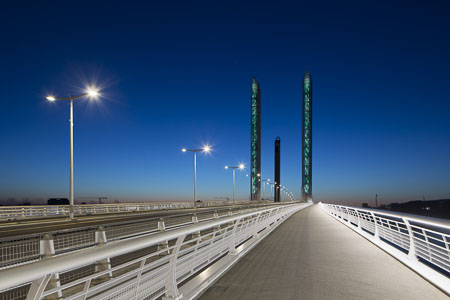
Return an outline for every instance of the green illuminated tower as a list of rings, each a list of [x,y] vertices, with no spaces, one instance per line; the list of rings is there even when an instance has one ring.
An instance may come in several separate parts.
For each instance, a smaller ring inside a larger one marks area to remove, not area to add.
[[[302,126],[302,201],[312,201],[312,82],[311,77],[308,70],[306,71],[304,76],[303,83],[303,96],[302,105],[303,109]]]
[[[260,89],[258,81],[253,77],[252,81],[251,90],[251,171],[251,183],[250,190],[251,200],[260,200],[261,190],[260,173],[261,175],[261,100]]]

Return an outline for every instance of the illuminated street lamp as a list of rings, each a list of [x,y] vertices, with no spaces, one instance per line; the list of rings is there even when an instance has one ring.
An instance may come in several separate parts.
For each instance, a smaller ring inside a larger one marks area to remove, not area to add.
[[[243,170],[245,166],[243,165],[245,164],[241,164],[238,166],[225,166],[225,169],[232,169],[233,171],[233,206],[235,203],[235,170],[238,169]]]
[[[50,95],[46,97],[47,100],[53,102],[57,100],[65,100],[70,102],[70,121],[69,119],[70,125],[70,194],[69,201],[70,205],[69,210],[69,215],[70,219],[74,219],[74,195],[73,172],[73,101],[80,98],[87,97],[91,99],[96,99],[99,95],[98,91],[94,88],[88,88],[84,94],[78,96],[72,97],[69,93],[68,97],[55,97]]]
[[[204,148],[198,149],[190,149],[182,148],[181,151],[184,152],[193,152],[194,154],[194,208],[197,208],[197,204],[196,185],[196,160],[197,152],[203,152],[208,153],[211,151],[211,147],[207,145],[206,145],[202,147]]]

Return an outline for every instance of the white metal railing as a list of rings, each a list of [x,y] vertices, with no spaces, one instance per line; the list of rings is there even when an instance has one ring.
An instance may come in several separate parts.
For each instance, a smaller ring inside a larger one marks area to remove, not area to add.
[[[196,296],[200,290],[205,289],[212,280],[228,269],[232,264],[293,213],[310,205],[303,203],[291,204],[260,208],[250,212],[232,215],[170,230],[159,228],[161,232],[107,243],[105,232],[95,232],[98,246],[65,255],[53,256],[54,246],[50,239],[46,243],[44,260],[0,271],[0,297],[22,291],[22,299],[42,299],[49,297],[72,299],[155,299],[163,295],[172,299],[190,299]],[[208,276],[200,275],[192,276],[205,268],[208,267]],[[180,289],[179,284],[189,279]]]
[[[321,206],[324,211],[360,234],[390,254],[434,284],[448,294],[450,294],[450,220],[446,220],[399,213],[388,212],[375,209],[367,209],[322,203]]]
[[[191,225],[195,223],[204,222],[213,219],[245,212],[249,212],[261,208],[261,205],[252,205],[250,206],[239,206],[217,207],[207,210],[201,210],[194,213],[188,213],[165,216],[161,218],[157,217],[152,217],[136,220],[116,222],[62,230],[54,230],[43,233],[15,236],[0,239],[0,270],[13,267],[20,264],[26,264],[43,259],[43,248],[45,244],[41,241],[51,237],[55,254],[58,255],[80,250],[86,248],[92,247],[97,245],[96,235],[100,229],[105,232],[105,237],[108,242],[133,237],[140,235],[154,233],[158,232],[162,227],[168,229],[178,227]]]
[[[74,214],[79,216],[81,215],[104,214],[117,213],[136,212],[154,210],[177,209],[193,208],[193,201],[189,202],[158,202],[136,203],[99,204],[81,204],[74,205]],[[41,205],[37,206],[0,206],[0,221],[31,218],[39,218],[65,216],[69,216],[69,205]],[[227,205],[228,203],[221,201],[205,201],[203,202],[198,202],[196,207],[213,207]],[[252,202],[246,201],[239,201],[234,204],[246,204]]]

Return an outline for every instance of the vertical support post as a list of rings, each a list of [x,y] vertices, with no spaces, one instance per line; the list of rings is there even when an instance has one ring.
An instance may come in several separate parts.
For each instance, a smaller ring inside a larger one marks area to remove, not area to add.
[[[158,243],[157,250],[159,251],[165,249],[167,250],[161,253],[165,255],[169,254],[169,249],[168,240],[163,241],[165,242]],[[160,232],[164,232],[166,230],[165,223],[163,218],[160,218],[158,222],[158,229]]]
[[[360,217],[360,213],[356,210],[355,211],[357,219],[358,230],[361,231],[362,231],[361,221]]]
[[[220,231],[220,225],[218,225],[214,227],[214,231],[215,231],[213,235],[214,236],[216,235],[216,231]],[[212,217],[216,220],[220,218],[219,217],[217,210],[214,211],[214,216]]]
[[[142,259],[141,263],[140,264],[139,270],[136,281],[135,288],[135,293],[134,298],[135,300],[138,299],[138,293],[141,279],[143,271],[145,265],[146,259]]]
[[[103,226],[99,226],[101,227],[98,227],[95,233],[95,241],[99,246],[103,246],[107,244],[106,232]],[[108,276],[110,278],[114,277],[112,276],[110,259],[109,257],[105,259],[98,262],[95,267],[95,271],[97,272],[105,270],[109,270]]]
[[[416,252],[415,250],[414,235],[413,231],[409,222],[406,218],[402,218],[402,220],[405,224],[407,228],[409,236],[409,245],[408,258],[412,260],[417,260]]]
[[[229,246],[229,250],[228,254],[231,255],[235,255],[237,254],[235,246],[236,244],[236,234],[238,226],[241,220],[240,218],[236,220],[234,225],[233,227],[232,234],[230,238]]]
[[[171,257],[170,258],[169,265],[170,267],[168,268],[169,272],[166,283],[166,296],[162,299],[167,300],[181,299],[182,296],[179,291],[177,286],[176,277],[176,267],[178,256],[182,243],[187,235],[183,235],[179,237],[178,238],[172,251]]]
[[[193,225],[198,224],[198,218],[196,213],[195,212],[192,216],[192,221]],[[193,233],[193,238],[197,238],[200,237],[200,231],[196,231],[198,232]]]
[[[237,169],[233,167],[233,206],[235,203],[235,169]]]
[[[73,99],[70,99],[70,151],[70,200],[69,215],[70,219],[74,219],[74,196],[73,169]]]
[[[53,257],[55,254],[54,242],[53,237],[51,234],[44,234],[41,239],[40,242],[40,254],[43,258],[44,260]],[[46,284],[49,283],[51,287],[56,288],[60,287],[60,282],[59,273],[55,273],[47,280]],[[54,298],[61,298],[63,293],[59,290],[57,293],[57,297]],[[45,289],[45,285],[43,288]]]
[[[258,228],[259,223],[259,219],[262,213],[258,213],[254,221],[253,228],[253,237],[254,239],[258,239],[259,237],[258,231],[259,227]]]
[[[197,208],[196,189],[196,151],[194,151],[194,208]]]
[[[49,281],[52,276],[52,274],[48,274],[48,275],[34,281],[33,281],[27,294],[26,300],[36,300],[41,299],[43,293]]]
[[[373,216],[374,224],[374,239],[378,240],[379,238],[379,231],[376,217],[374,213],[372,212],[371,211],[372,218]]]

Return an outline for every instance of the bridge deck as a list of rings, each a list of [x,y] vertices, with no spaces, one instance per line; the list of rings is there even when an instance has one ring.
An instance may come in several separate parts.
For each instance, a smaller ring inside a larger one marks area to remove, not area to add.
[[[258,245],[203,294],[200,299],[349,299],[449,299],[446,295],[388,254],[322,211],[318,204],[295,214]]]

